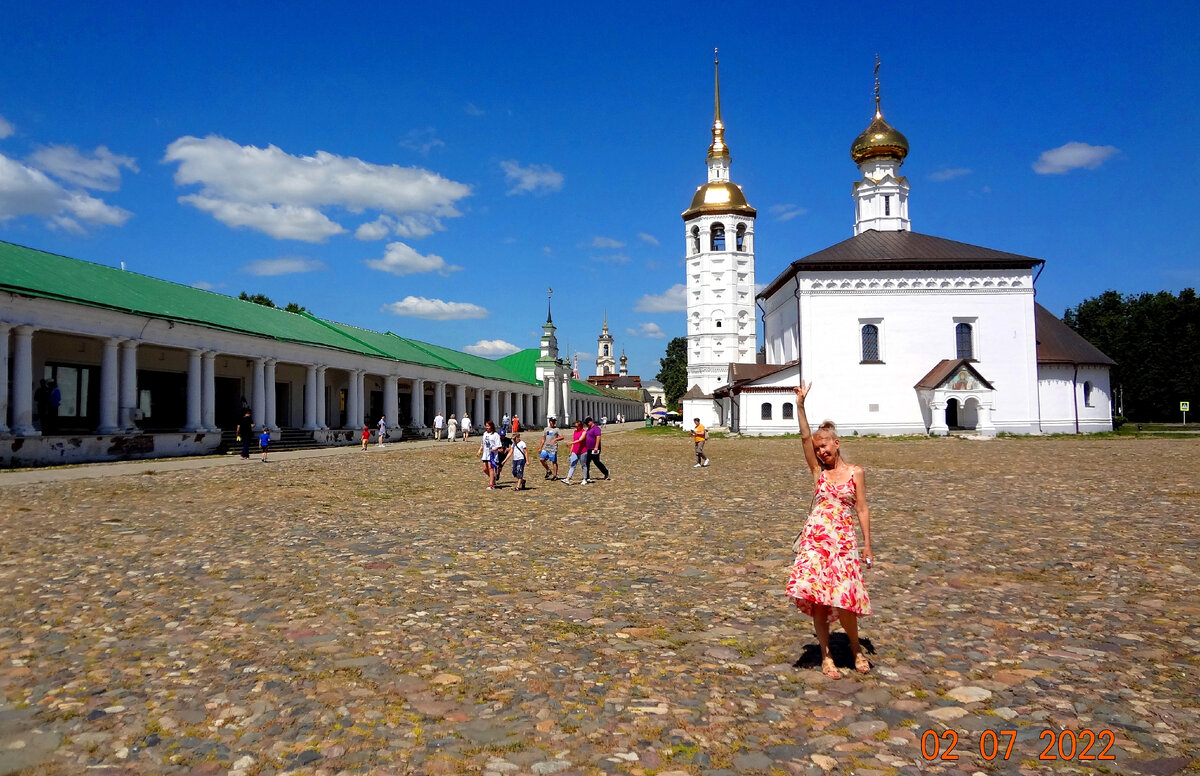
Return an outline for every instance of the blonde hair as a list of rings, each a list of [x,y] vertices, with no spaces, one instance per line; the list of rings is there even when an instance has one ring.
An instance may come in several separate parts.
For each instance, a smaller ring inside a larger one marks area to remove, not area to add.
[[[834,440],[840,440],[837,430],[836,424],[831,420],[826,419],[822,422],[815,433],[823,433],[829,435]]]

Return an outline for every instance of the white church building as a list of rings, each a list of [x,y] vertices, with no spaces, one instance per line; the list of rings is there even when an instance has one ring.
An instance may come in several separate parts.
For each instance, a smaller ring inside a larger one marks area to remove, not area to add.
[[[817,386],[807,407],[811,419],[833,418],[842,434],[945,434],[961,430],[983,435],[1092,432],[1112,430],[1109,369],[1114,362],[1035,302],[1034,284],[1045,263],[1041,260],[910,231],[908,180],[899,172],[909,149],[907,139],[883,119],[876,80],[874,119],[850,148],[861,177],[853,184],[855,219],[853,237],[793,262],[755,295],[753,226],[756,212],[729,177],[730,153],[725,143],[718,86],[707,177],[684,216],[687,257],[688,390],[683,399],[685,421],[698,417],[707,425],[755,435],[796,433],[793,387],[803,378]],[[762,313],[764,353],[756,358],[756,304]]]

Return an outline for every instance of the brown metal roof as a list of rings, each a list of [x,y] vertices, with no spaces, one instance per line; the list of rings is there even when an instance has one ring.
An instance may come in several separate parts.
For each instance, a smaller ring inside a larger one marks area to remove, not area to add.
[[[987,381],[972,364],[971,359],[947,359],[941,361],[913,387],[919,390],[934,390],[944,383],[950,376],[954,374],[963,366],[967,369],[990,390],[994,387]]]
[[[909,231],[868,231],[795,261],[756,297],[767,298],[798,272],[815,271],[881,269],[889,270],[908,269],[993,269],[1030,268],[1044,263],[1043,260]]]
[[[1037,363],[1095,364],[1116,365],[1114,361],[1042,306],[1035,302],[1035,327],[1037,343]]]
[[[709,399],[713,398],[712,396],[703,392],[695,383],[687,392],[680,397],[682,399]]]
[[[800,364],[799,360],[793,360],[781,365],[758,363],[735,363],[729,365],[729,384],[718,388],[713,394],[718,397],[731,395],[740,392],[745,386],[774,374],[795,368]]]

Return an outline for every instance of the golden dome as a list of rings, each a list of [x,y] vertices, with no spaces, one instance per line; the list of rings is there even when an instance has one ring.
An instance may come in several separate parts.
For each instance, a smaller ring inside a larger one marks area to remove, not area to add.
[[[877,110],[874,120],[852,143],[851,156],[855,163],[861,163],[871,158],[882,157],[890,157],[903,161],[909,150],[908,142],[904,135],[886,122],[881,113]]]
[[[740,187],[728,181],[712,181],[697,188],[690,207],[682,215],[685,220],[702,213],[717,214],[742,214],[752,217],[756,217],[756,210],[749,205]]]

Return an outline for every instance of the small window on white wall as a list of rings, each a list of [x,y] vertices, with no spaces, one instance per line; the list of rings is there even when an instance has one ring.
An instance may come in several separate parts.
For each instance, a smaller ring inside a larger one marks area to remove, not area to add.
[[[861,331],[861,360],[864,362],[880,362],[879,335],[879,328],[877,324],[871,323],[867,323],[862,326]]]
[[[1092,407],[1092,386],[1090,381],[1084,381],[1083,387],[1084,405],[1088,407]]]
[[[973,327],[968,323],[958,323],[956,326],[956,358],[961,359],[974,359],[973,336]]]
[[[761,420],[772,420],[772,405],[768,402],[764,402],[761,406]]]
[[[781,415],[782,419],[794,419],[794,409],[793,404],[789,402],[785,402],[782,406],[782,410]]]

